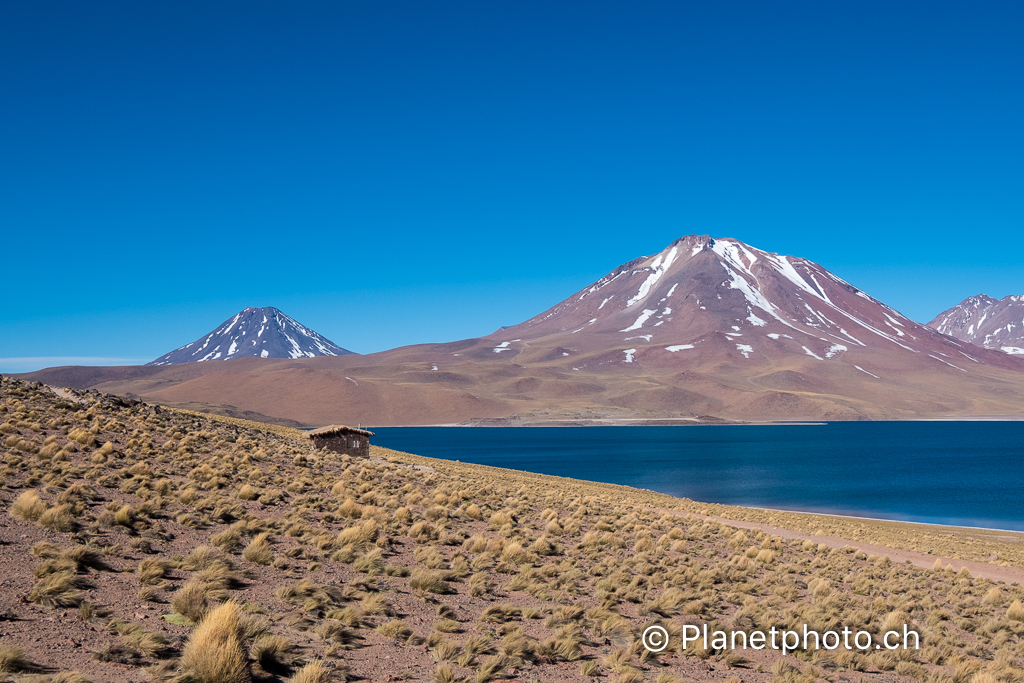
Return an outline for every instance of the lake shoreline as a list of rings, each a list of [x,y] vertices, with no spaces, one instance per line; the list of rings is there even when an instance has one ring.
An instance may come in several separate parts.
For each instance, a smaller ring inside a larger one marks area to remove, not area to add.
[[[890,423],[940,423],[961,422],[968,423],[991,422],[1024,422],[1024,415],[1019,416],[970,416],[894,419],[890,420],[820,420],[768,421],[710,421],[706,422],[684,419],[674,420],[662,419],[574,420],[556,420],[512,423],[508,422],[490,421],[451,423],[387,425],[362,425],[364,429],[451,428],[535,428],[558,427],[707,427],[772,426],[817,426],[829,424]]]

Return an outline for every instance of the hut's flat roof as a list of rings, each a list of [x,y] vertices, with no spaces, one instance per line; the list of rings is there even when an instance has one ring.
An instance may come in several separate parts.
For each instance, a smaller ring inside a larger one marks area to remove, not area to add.
[[[368,437],[374,436],[373,432],[361,429],[343,425],[329,425],[313,430],[308,433],[308,438],[337,436],[338,435],[355,434]]]

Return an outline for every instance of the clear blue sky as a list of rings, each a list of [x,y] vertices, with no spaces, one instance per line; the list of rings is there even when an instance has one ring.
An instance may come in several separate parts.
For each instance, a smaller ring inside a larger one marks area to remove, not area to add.
[[[479,336],[531,317],[633,257],[658,251],[679,235],[697,233],[735,237],[761,248],[810,258],[921,322],[972,294],[1024,294],[1024,4],[1017,2],[434,2],[11,2],[0,3],[0,224],[4,277],[0,295],[0,372],[103,359],[148,360],[199,336],[245,306],[274,305],[343,346],[363,354],[401,345]]]

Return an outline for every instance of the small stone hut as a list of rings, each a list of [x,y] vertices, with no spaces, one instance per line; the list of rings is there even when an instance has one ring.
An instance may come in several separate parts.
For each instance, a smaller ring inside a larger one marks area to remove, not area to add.
[[[308,437],[312,442],[314,447],[318,449],[323,448],[335,452],[360,457],[369,457],[369,439],[375,433],[365,430],[342,425],[330,425],[309,432]]]

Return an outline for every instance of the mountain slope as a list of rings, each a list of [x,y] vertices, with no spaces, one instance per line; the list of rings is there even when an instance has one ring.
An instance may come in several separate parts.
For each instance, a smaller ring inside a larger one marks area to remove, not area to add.
[[[851,420],[1024,415],[1024,359],[961,342],[910,320],[809,260],[766,252],[735,240],[692,235],[675,241],[659,253],[630,261],[540,315],[487,336],[443,344],[421,344],[368,355],[270,360],[250,359],[135,369],[55,368],[24,376],[51,384],[135,394],[157,403],[226,406],[314,426],[336,422],[377,426],[474,422],[505,424],[677,422],[719,420]]]
[[[677,240],[660,253],[629,262],[549,310],[521,324],[500,331],[495,337],[510,342],[503,348],[513,350],[512,339],[530,340],[561,338],[565,344],[581,350],[622,348],[622,362],[637,362],[646,358],[668,358],[687,349],[680,347],[712,348],[735,362],[781,351],[823,359],[838,359],[852,349],[878,353],[915,354],[945,366],[970,363],[1001,364],[1002,359],[979,357],[974,348],[957,342],[907,318],[811,261],[764,251],[731,239],[712,239],[707,236],[689,236]]]
[[[931,328],[957,339],[990,349],[997,349],[1009,354],[1018,355],[1024,354],[1024,296],[1008,296],[998,300],[984,294],[980,294],[966,299],[956,306],[949,309],[940,314],[927,325]]]
[[[274,307],[253,308],[247,307],[208,334],[193,342],[168,353],[147,364],[157,366],[216,360],[227,360],[251,356],[265,358],[298,358],[324,356],[339,356],[353,353],[338,346],[321,335],[297,322]]]

